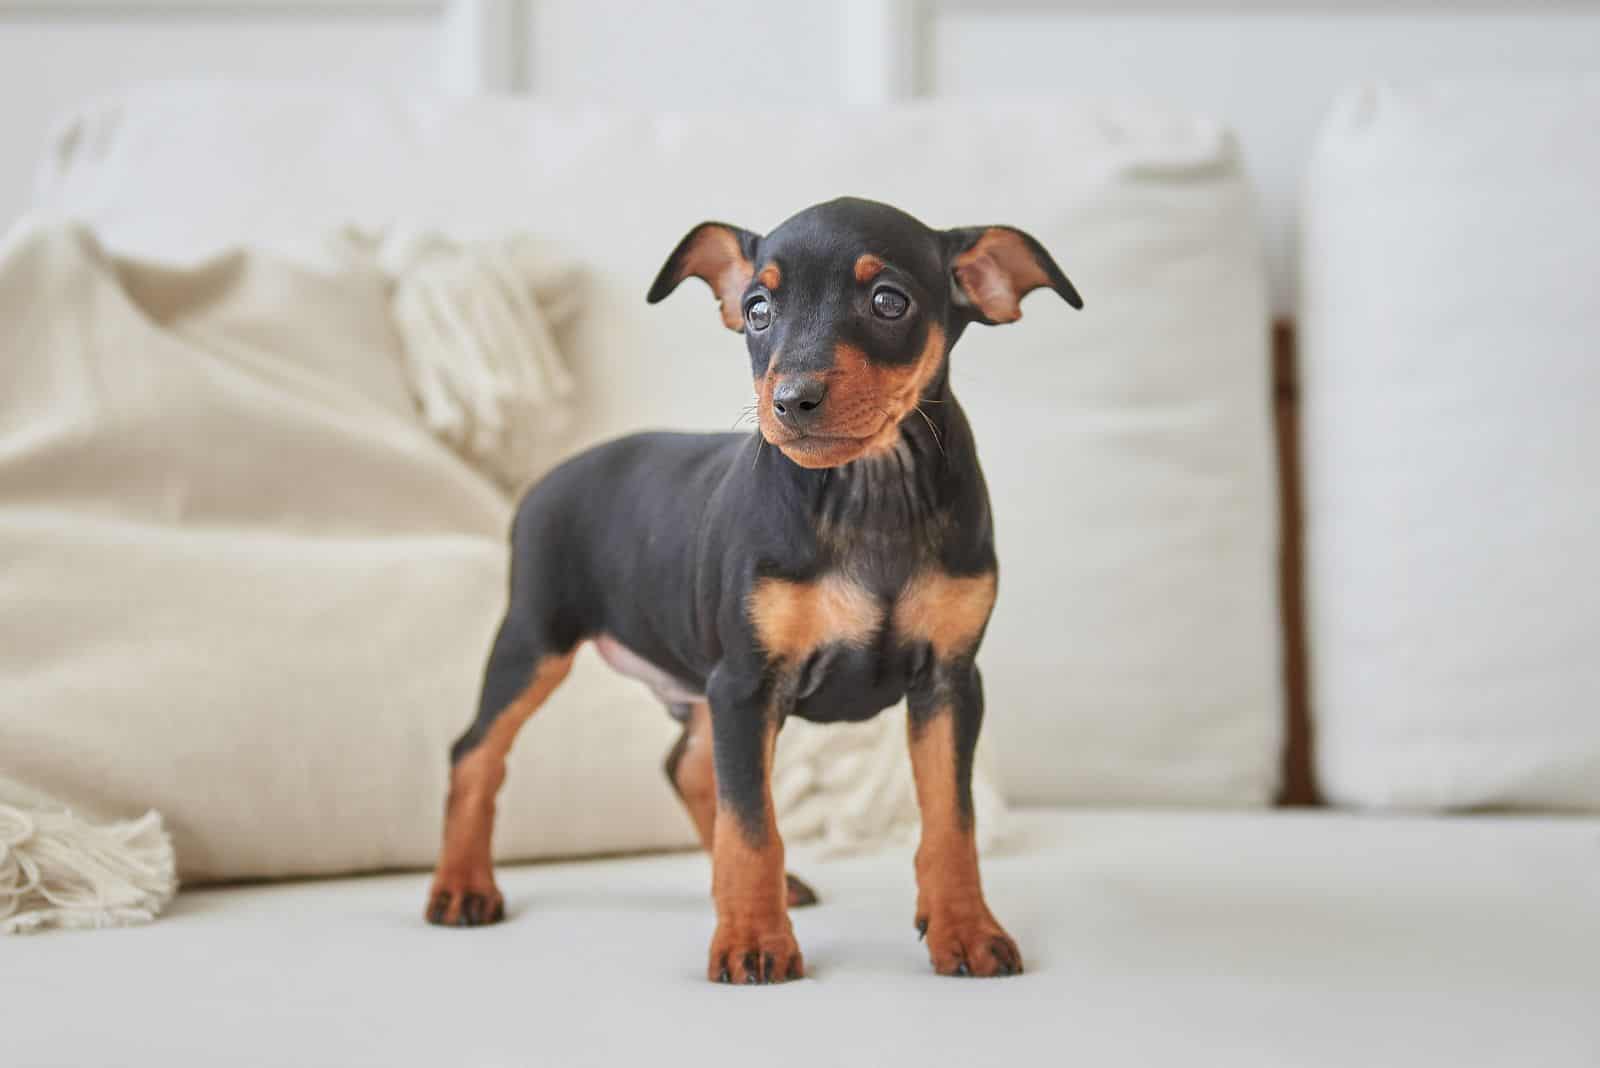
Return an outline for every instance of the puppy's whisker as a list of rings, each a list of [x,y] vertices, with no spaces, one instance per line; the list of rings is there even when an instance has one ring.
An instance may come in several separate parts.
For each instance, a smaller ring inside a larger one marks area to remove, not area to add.
[[[751,403],[743,408],[739,415],[731,425],[730,430],[738,428],[748,420],[754,423],[756,414],[757,404]]]
[[[942,456],[947,456],[943,447],[941,438],[932,420],[919,404],[915,409],[923,418],[934,438]]]

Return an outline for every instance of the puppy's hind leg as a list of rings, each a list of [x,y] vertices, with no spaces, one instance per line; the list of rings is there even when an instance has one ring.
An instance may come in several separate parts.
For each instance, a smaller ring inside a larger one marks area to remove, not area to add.
[[[716,812],[716,787],[712,745],[710,708],[706,701],[670,706],[675,716],[684,722],[683,732],[668,754],[664,769],[669,781],[683,802],[704,848],[709,854],[713,847]],[[818,899],[811,887],[791,873],[785,875],[789,908],[795,908],[815,904]]]
[[[494,880],[491,848],[496,794],[504,779],[506,757],[519,729],[536,712],[569,672],[577,646],[556,652],[534,639],[531,627],[509,615],[501,626],[488,662],[478,713],[472,725],[451,748],[452,765],[442,850],[428,897],[425,916],[430,923],[448,926],[476,926],[498,922],[504,915],[503,899]]]

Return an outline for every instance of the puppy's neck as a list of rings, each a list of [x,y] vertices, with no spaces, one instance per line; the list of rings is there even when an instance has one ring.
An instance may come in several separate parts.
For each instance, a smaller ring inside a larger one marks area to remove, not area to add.
[[[946,513],[944,489],[952,460],[945,448],[947,413],[955,403],[946,388],[901,420],[895,441],[884,451],[834,468],[813,472],[806,503],[820,546],[842,566],[875,560],[873,571],[894,560],[876,560],[884,555],[903,557],[909,565],[936,548]]]

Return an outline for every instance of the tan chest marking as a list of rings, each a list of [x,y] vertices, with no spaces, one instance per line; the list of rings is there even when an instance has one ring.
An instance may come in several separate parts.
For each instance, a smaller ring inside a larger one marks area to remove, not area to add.
[[[823,645],[838,643],[866,645],[883,624],[884,610],[879,602],[868,590],[849,579],[834,572],[807,584],[775,579],[760,579],[749,596],[749,612],[759,641],[771,657],[788,660],[801,659]]]
[[[929,643],[937,657],[945,659],[968,652],[974,647],[990,615],[996,597],[997,579],[994,573],[975,576],[956,577],[936,572],[923,572],[915,577],[898,598],[894,607],[893,621],[896,634],[902,638]]]

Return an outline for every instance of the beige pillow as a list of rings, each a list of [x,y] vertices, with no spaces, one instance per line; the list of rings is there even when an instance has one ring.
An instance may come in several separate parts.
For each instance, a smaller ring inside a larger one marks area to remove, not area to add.
[[[256,253],[232,252],[185,270],[110,258],[83,229],[21,225],[0,250],[0,431],[0,681],[0,776],[45,792],[92,818],[130,817],[155,807],[167,817],[185,880],[300,875],[431,864],[439,837],[449,743],[473,711],[481,662],[504,603],[507,497],[421,427],[397,351],[383,277],[357,260],[333,258],[319,269]],[[571,695],[528,730],[513,762],[497,851],[509,858],[688,846],[693,836],[659,770],[675,731],[665,715],[640,716],[638,689],[586,660]]]

